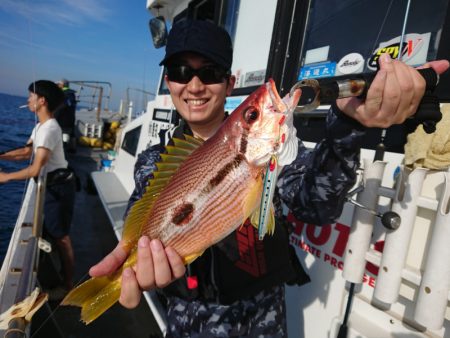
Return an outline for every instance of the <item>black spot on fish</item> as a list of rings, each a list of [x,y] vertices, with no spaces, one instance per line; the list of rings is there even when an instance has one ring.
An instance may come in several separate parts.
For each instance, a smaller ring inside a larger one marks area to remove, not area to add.
[[[239,150],[241,154],[245,154],[246,152],[248,141],[248,134],[247,130],[244,129],[241,139],[240,146],[240,150]]]
[[[244,159],[244,155],[238,154],[232,161],[224,166],[217,174],[217,175],[210,180],[209,185],[206,191],[210,191],[213,188],[219,185],[224,179],[233,169],[237,168]]]
[[[194,208],[193,204],[190,203],[186,203],[176,208],[173,218],[172,217],[172,222],[177,225],[184,225],[186,224],[192,219]]]

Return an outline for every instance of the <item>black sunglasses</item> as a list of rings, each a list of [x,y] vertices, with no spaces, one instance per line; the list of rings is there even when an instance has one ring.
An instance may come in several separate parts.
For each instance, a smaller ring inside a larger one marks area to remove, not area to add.
[[[167,67],[167,75],[169,80],[175,82],[183,84],[188,84],[195,75],[205,84],[215,84],[220,83],[231,75],[230,71],[228,71],[218,66],[208,65],[198,69],[194,69],[188,66],[184,65],[172,65]]]

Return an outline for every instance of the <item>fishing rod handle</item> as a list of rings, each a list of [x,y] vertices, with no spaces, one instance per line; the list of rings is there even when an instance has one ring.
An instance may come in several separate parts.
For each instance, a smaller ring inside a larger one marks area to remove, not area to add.
[[[330,104],[336,100],[336,99],[348,97],[355,97],[365,98],[367,92],[377,73],[376,71],[371,73],[366,73],[347,75],[330,78],[318,79],[318,81],[320,88],[320,104]],[[424,68],[417,70],[421,76],[425,79],[426,85],[425,92],[433,92],[437,85],[439,80],[439,75],[431,68]]]
[[[440,110],[439,100],[433,92],[439,81],[439,75],[431,68],[418,69],[418,71],[426,81],[425,93],[419,105],[415,114],[407,120],[408,127],[412,133],[420,123],[422,124],[425,132],[429,134],[436,130],[436,125],[442,118],[442,114]],[[320,93],[319,99],[321,104],[331,103],[340,98],[355,96],[361,98],[365,98],[368,90],[377,73],[368,73],[366,74],[357,74],[350,76],[343,76],[330,79],[319,79]]]

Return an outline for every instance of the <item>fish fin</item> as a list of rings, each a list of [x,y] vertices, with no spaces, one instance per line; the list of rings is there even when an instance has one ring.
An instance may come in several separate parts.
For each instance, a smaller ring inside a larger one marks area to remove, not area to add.
[[[159,178],[154,178],[149,181],[148,187],[163,187],[167,184],[170,179],[170,177],[166,177],[162,178],[158,177]]]
[[[160,154],[161,157],[164,163],[181,163],[185,161],[187,157],[186,155],[176,155],[164,154]]]
[[[169,145],[165,146],[167,153],[167,154],[177,156],[186,156],[190,155],[191,152],[196,149],[196,145],[192,145],[191,147],[187,146],[186,145],[186,144],[191,145],[191,144],[185,141],[183,141],[184,143],[177,142],[174,146]]]
[[[161,154],[161,159],[162,157],[164,163],[180,163],[184,162],[187,157],[201,145],[204,143],[203,141],[194,137],[188,135],[184,135],[185,139],[173,138],[174,145],[166,145],[165,147],[167,154]]]
[[[183,134],[185,138],[186,141],[194,145],[198,145],[196,146],[198,147],[204,143],[204,141],[202,139],[198,138],[185,134]]]
[[[195,141],[191,141],[187,139],[185,134],[185,139],[173,138],[174,145],[178,148],[181,148],[185,150],[189,149],[192,151],[198,148],[199,144],[198,139],[193,138],[194,140]]]
[[[191,254],[185,257],[183,257],[183,261],[185,265],[187,265],[191,263],[196,259],[201,256],[204,252],[203,250],[202,252],[196,253]]]
[[[122,267],[112,274],[112,275],[100,277],[93,277],[70,291],[62,301],[60,305],[69,305],[81,307],[81,319],[85,324],[89,324],[101,315],[113,305],[117,302],[120,296],[121,288],[121,277],[124,267],[136,265],[137,255],[136,250],[133,250]]]
[[[173,138],[174,146],[170,145],[166,146],[167,154],[160,154],[161,158],[161,162],[156,163],[157,169],[153,174],[153,177],[149,181],[145,192],[140,200],[134,203],[130,209],[124,224],[124,228],[122,236],[125,250],[129,251],[134,247],[142,233],[143,226],[147,221],[148,217],[151,213],[153,205],[161,192],[167,185],[179,167],[193,151],[203,144],[202,140],[184,134],[185,140]]]
[[[275,228],[275,212],[273,204],[272,204],[269,212],[267,224],[267,232],[271,235],[273,235]],[[260,208],[258,208],[251,214],[250,218],[250,222],[254,228],[258,229],[259,228]]]
[[[157,170],[160,171],[171,171],[176,172],[176,171],[179,167],[181,163],[172,163],[158,162],[154,164],[157,166]]]
[[[257,229],[258,229],[260,213],[260,209],[259,207],[251,214],[250,219],[250,221],[251,225]]]
[[[81,307],[81,320],[87,325],[97,318],[113,305],[119,298],[121,287],[121,270],[110,276],[92,278],[75,288],[71,290],[61,303],[61,305],[72,305]]]
[[[273,235],[273,234],[275,230],[275,211],[274,206],[272,203],[270,210],[268,223],[267,228],[267,233],[271,235]]]
[[[150,179],[146,188],[145,192],[140,200],[134,203],[130,209],[124,224],[124,229],[122,235],[125,250],[130,251],[136,244],[142,232],[143,227],[151,213],[154,203],[161,192],[167,185],[179,167],[193,151],[203,144],[203,141],[190,136],[185,135],[185,140],[173,138],[174,146],[168,145],[166,148],[167,154],[160,154],[161,158],[161,162],[156,163],[157,169],[153,174],[153,178]]]
[[[174,174],[176,170],[169,170],[167,171],[155,171],[153,174],[153,175],[155,179],[162,178],[170,178]]]
[[[136,244],[141,234],[143,226],[146,222],[151,212],[153,205],[161,190],[162,190],[163,186],[157,186],[155,187],[147,187],[146,191],[140,200],[136,201],[130,209],[124,223],[124,227],[122,235],[123,244],[125,250],[129,252]]]
[[[263,183],[262,179],[256,179],[255,184],[251,184],[250,187],[251,187],[244,202],[243,210],[244,220],[244,221],[248,218],[252,216],[259,208],[255,209],[256,206],[258,206],[261,198]]]

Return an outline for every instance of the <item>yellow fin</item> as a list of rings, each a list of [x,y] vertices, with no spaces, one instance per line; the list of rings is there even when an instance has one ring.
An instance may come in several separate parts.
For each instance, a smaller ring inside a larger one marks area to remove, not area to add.
[[[124,244],[124,249],[128,252],[134,247],[141,234],[143,226],[151,212],[154,203],[160,192],[163,188],[163,186],[157,186],[155,187],[147,187],[146,191],[140,200],[136,201],[130,209],[124,223],[124,227],[122,235],[122,239]]]
[[[259,205],[262,193],[263,184],[262,179],[258,178],[255,183],[250,185],[250,189],[248,193],[244,202],[243,212],[244,218],[243,222],[244,221],[252,215],[255,211],[255,207]]]
[[[158,171],[172,171],[174,172],[179,168],[180,164],[181,163],[171,163],[159,162],[154,164],[157,166]]]
[[[199,253],[194,253],[185,257],[183,257],[183,261],[185,265],[187,265],[191,263],[205,252],[203,251]]]
[[[269,213],[267,223],[267,233],[271,235],[273,235],[273,234],[275,230],[275,213],[273,205],[272,204]],[[250,217],[250,222],[252,226],[259,230],[259,228],[260,208],[257,208],[252,214]],[[262,237],[264,236],[263,234]]]
[[[204,141],[198,138],[185,134],[184,135],[186,141],[191,143],[192,144],[197,145],[197,147],[203,144],[204,142]]]
[[[269,213],[269,217],[267,225],[267,231],[271,236],[274,232],[275,228],[275,212],[273,204],[272,203]],[[259,225],[260,208],[259,207],[251,214],[250,219],[251,225],[257,229],[258,229]]]
[[[176,147],[184,149],[189,149],[192,151],[198,148],[199,145],[196,140],[194,144],[194,142],[189,142],[189,141],[176,138],[174,138],[172,139]]]
[[[191,153],[204,143],[205,142],[201,139],[185,134],[183,134],[184,138],[185,139],[175,138],[177,137],[172,138],[172,140],[174,144],[174,146],[166,146],[167,151],[170,155],[173,152],[182,152],[187,155]],[[178,150],[175,149],[180,149]]]
[[[121,288],[121,277],[124,267],[135,265],[137,257],[136,250],[134,250],[121,268],[111,275],[102,277],[95,277],[88,280],[70,291],[60,304],[63,305],[71,305],[81,307],[81,320],[86,324],[90,323],[101,315],[115,303],[117,302],[120,296]]]
[[[267,233],[271,235],[273,235],[273,234],[275,230],[275,212],[273,204],[272,204],[270,209],[270,213],[267,228]]]
[[[153,174],[155,179],[162,178],[170,178],[174,174],[175,170],[170,170],[166,171],[155,171]]]
[[[168,145],[164,148],[166,148],[168,154],[171,155],[177,155],[186,156],[190,155],[191,152],[197,148],[185,148],[178,146],[172,146]]]
[[[167,177],[163,178],[155,178],[150,180],[148,186],[153,187],[161,186],[165,186],[168,182],[170,178],[171,177]]]
[[[185,135],[185,140],[173,138],[174,146],[166,146],[167,154],[160,154],[162,162],[156,163],[157,169],[153,174],[153,178],[149,180],[145,192],[140,200],[134,203],[130,209],[124,224],[124,228],[122,236],[125,250],[129,251],[134,247],[142,232],[143,225],[146,223],[152,211],[153,206],[161,191],[165,188],[172,177],[179,167],[193,151],[203,144],[203,141],[187,135]]]
[[[179,163],[185,161],[185,159],[188,157],[185,155],[181,156],[181,155],[160,154],[161,157],[164,163]]]
[[[258,208],[251,214],[250,218],[250,222],[254,228],[258,229],[259,222],[260,208]]]
[[[68,295],[62,301],[61,305],[70,305],[82,307],[81,314],[81,320],[87,324],[90,323],[101,315],[119,299],[121,286],[121,269],[111,277],[106,277],[92,278],[70,291]]]

